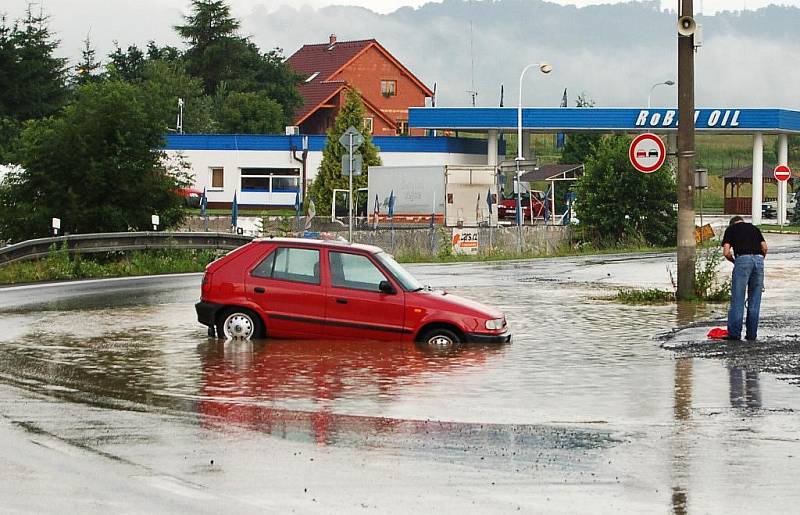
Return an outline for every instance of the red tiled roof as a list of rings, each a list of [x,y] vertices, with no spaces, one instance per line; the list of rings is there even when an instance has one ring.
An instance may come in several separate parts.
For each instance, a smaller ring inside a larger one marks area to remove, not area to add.
[[[373,39],[365,40],[336,42],[332,46],[328,43],[321,44],[305,45],[287,59],[287,63],[298,73],[307,77],[315,73],[320,72],[311,82],[325,82],[336,72],[360,52],[370,45],[377,42]]]
[[[295,124],[298,125],[320,105],[340,90],[346,86],[346,81],[332,81],[328,82],[314,82],[301,84],[298,89],[304,101],[303,106],[299,108],[295,114]]]
[[[319,105],[330,97],[346,84],[344,81],[330,81],[332,77],[362,52],[373,45],[399,68],[407,73],[410,79],[416,83],[427,96],[432,96],[432,92],[374,39],[305,45],[285,61],[300,75],[311,80],[300,84],[299,91],[305,102],[295,115],[295,124],[299,125],[306,118],[317,109]],[[389,123],[394,123],[383,112],[373,106],[374,110]]]

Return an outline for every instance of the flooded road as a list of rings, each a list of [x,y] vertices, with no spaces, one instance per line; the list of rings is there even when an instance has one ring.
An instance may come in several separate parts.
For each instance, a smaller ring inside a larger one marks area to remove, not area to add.
[[[796,307],[799,237],[767,235],[770,246],[759,345],[747,348],[702,342],[709,327],[724,324],[726,305],[626,306],[601,300],[622,286],[669,288],[673,255],[597,256],[485,264],[417,265],[407,267],[424,283],[497,306],[506,313],[515,340],[504,346],[471,346],[436,352],[405,343],[256,341],[226,343],[208,338],[193,313],[201,279],[198,274],[0,289],[0,443],[10,480],[0,483],[0,511],[63,511],[64,506],[87,512],[187,511],[191,510],[332,512],[368,509],[399,513],[435,507],[436,512],[670,512],[784,512],[796,510],[800,497],[794,478],[800,476],[800,390],[797,379],[800,309]]]

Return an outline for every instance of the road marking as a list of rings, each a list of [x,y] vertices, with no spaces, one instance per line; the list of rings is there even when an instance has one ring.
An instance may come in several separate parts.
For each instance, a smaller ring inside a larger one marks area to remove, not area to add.
[[[204,272],[194,272],[190,273],[183,273],[165,274],[142,276],[120,277],[112,278],[92,279],[56,282],[50,282],[24,285],[16,286],[0,287],[0,291],[16,291],[66,285],[74,285],[78,284],[83,285],[88,284],[112,282],[127,281],[127,280],[158,279],[180,277],[202,276]]]

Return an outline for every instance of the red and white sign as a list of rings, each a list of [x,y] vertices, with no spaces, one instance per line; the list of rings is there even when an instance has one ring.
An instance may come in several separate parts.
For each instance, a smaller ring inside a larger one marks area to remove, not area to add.
[[[788,180],[791,176],[791,169],[786,165],[779,165],[774,168],[773,175],[777,181],[784,182]]]
[[[650,173],[656,171],[664,164],[666,157],[666,151],[665,146],[661,138],[654,134],[650,133],[645,133],[639,135],[633,139],[629,149],[629,159],[633,166],[639,171],[645,173]]]

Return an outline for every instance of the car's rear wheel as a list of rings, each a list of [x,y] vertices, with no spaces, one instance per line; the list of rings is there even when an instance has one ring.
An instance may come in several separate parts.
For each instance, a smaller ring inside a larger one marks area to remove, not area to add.
[[[224,311],[218,319],[217,328],[217,335],[222,338],[229,339],[249,339],[261,337],[263,333],[263,325],[259,317],[251,311],[243,308],[232,308]]]
[[[454,331],[448,328],[442,327],[436,327],[428,330],[421,334],[419,340],[420,342],[433,347],[442,348],[447,348],[462,344],[462,338]]]

